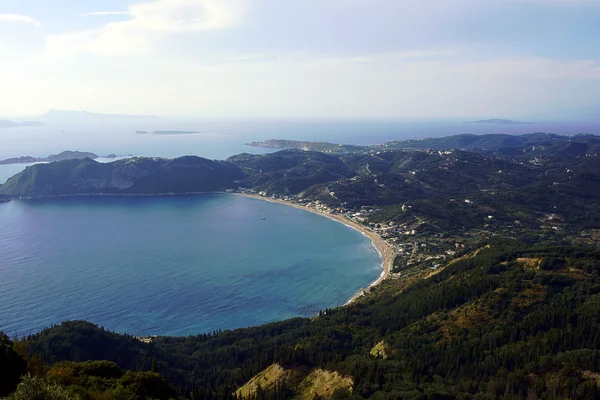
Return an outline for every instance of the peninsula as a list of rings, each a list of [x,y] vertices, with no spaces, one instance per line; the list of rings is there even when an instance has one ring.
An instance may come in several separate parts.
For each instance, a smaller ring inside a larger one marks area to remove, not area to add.
[[[307,151],[316,151],[329,154],[341,155],[360,154],[366,155],[394,151],[436,151],[459,150],[506,158],[520,158],[527,159],[535,155],[550,155],[555,151],[559,154],[569,148],[574,151],[578,147],[581,155],[596,154],[596,143],[600,137],[593,135],[581,135],[567,136],[548,133],[534,133],[521,135],[499,134],[465,134],[436,138],[425,138],[395,141],[370,145],[350,145],[325,142],[313,142],[278,139],[273,139],[248,143],[249,146],[280,149],[291,149]]]
[[[40,157],[24,156],[5,159],[0,161],[0,165],[15,164],[33,163],[44,162],[49,162],[62,161],[74,159],[82,159],[86,158],[95,159],[102,157],[90,152],[71,151],[66,150],[58,154],[50,155],[47,157]],[[104,158],[117,158],[116,154],[110,154]]]

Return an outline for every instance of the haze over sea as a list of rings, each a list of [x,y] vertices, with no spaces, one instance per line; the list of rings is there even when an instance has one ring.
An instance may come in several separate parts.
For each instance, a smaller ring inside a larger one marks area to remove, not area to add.
[[[392,120],[374,119],[226,119],[177,119],[162,118],[154,120],[112,120],[78,121],[46,120],[44,126],[6,129],[0,129],[0,159],[22,156],[44,157],[66,150],[90,151],[102,156],[107,154],[165,157],[169,158],[187,155],[195,155],[211,159],[223,159],[242,152],[263,153],[273,150],[244,146],[246,142],[270,139],[289,139],[315,141],[325,141],[348,144],[376,144],[388,141],[444,136],[466,133],[480,134],[493,133],[519,134],[541,132],[571,135],[582,133],[600,134],[600,119],[572,121],[542,121],[538,123],[518,125],[463,124],[478,118],[446,119],[396,119]],[[152,132],[160,130],[197,131],[201,133],[189,135],[135,135],[136,130]],[[26,165],[0,165],[0,184],[11,176],[23,169]]]
[[[184,335],[249,326],[299,316],[312,316],[322,309],[344,304],[359,290],[377,279],[381,272],[379,257],[369,240],[358,232],[320,216],[286,206],[230,195],[198,195],[190,196],[111,197],[97,196],[0,203],[0,329],[10,334],[27,334],[68,319],[85,319],[113,330],[138,335]],[[424,137],[437,137],[463,133],[518,133],[549,132],[561,134],[600,133],[600,122],[515,125],[464,124],[462,120],[159,120],[72,122],[48,121],[45,126],[0,130],[0,143],[10,143],[10,147],[0,145],[0,159],[27,155],[41,157],[67,150],[89,151],[103,156],[108,154],[171,157],[195,155],[213,159],[223,159],[242,152],[262,153],[274,150],[244,146],[245,142],[275,138],[358,144],[371,144]],[[192,135],[135,135],[138,130],[148,131],[163,130],[200,131]],[[0,183],[23,169],[25,165],[0,165]]]

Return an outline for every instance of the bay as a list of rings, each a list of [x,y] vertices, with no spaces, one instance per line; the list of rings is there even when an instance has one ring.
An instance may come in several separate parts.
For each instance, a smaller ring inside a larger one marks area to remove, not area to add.
[[[8,202],[0,205],[0,329],[11,335],[24,335],[67,320],[84,319],[113,330],[138,335],[187,335],[257,325],[299,316],[310,317],[322,309],[345,304],[355,293],[377,279],[381,272],[379,256],[369,240],[357,231],[318,215],[291,207],[234,195],[204,194],[189,196],[94,196]]]

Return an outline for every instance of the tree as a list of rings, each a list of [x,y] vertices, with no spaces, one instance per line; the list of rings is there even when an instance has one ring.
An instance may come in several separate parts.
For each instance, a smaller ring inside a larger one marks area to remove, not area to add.
[[[28,375],[23,380],[18,386],[16,391],[3,400],[80,400],[80,396],[69,393],[66,389],[58,385],[50,383],[45,379]]]
[[[26,373],[27,363],[21,356],[14,351],[13,344],[3,332],[0,332],[0,396],[6,396],[14,391],[19,383],[20,377]]]

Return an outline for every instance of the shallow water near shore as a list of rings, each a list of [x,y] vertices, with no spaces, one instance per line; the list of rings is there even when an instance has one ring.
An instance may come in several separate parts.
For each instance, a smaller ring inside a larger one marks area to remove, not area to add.
[[[0,329],[10,335],[31,333],[65,320],[84,319],[113,330],[138,335],[185,335],[257,325],[298,316],[311,317],[322,309],[345,304],[355,293],[377,279],[381,272],[379,255],[367,237],[339,223],[303,210],[239,196],[220,194],[186,196],[99,196],[11,202],[0,204],[0,314]]]

